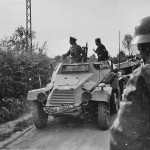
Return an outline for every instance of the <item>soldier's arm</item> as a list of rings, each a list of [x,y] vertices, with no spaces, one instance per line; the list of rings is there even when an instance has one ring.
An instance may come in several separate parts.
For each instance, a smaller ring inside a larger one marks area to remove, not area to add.
[[[82,54],[82,57],[85,56],[85,52],[80,46],[80,50]]]
[[[76,52],[81,55],[83,56],[84,55],[83,48],[82,50],[81,46],[78,45],[76,50],[78,50]]]
[[[97,50],[93,49],[94,52]]]
[[[99,52],[99,47],[97,47],[98,48],[94,51],[97,55]]]
[[[65,54],[63,54],[63,60],[67,58],[66,57],[70,55],[70,53],[71,55],[70,50]]]

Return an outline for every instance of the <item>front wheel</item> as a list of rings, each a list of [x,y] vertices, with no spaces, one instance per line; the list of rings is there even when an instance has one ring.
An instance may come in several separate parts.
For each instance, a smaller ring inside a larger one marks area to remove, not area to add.
[[[32,116],[33,114],[33,120],[34,124],[37,129],[41,129],[45,127],[47,125],[48,117],[48,113],[47,115],[43,109],[43,106],[40,102],[36,101],[34,101],[33,106],[33,111]]]
[[[109,128],[110,114],[109,108],[108,104],[101,102],[99,102],[98,105],[98,125],[101,130],[107,130]]]

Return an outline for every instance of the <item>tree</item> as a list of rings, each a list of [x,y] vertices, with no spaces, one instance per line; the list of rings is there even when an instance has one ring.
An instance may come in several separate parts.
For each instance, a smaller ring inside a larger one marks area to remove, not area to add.
[[[27,32],[25,28],[21,26],[19,28],[18,26],[15,30],[15,31],[12,36],[8,37],[5,37],[5,38],[1,40],[0,45],[0,49],[6,51],[12,50],[17,53],[19,52],[20,53],[24,53],[26,50],[26,32]],[[35,33],[36,32],[32,31],[32,40],[35,39]],[[33,47],[35,47],[34,44]],[[31,36],[30,34],[29,36]],[[33,49],[34,51],[34,48]]]
[[[120,62],[125,62],[127,59],[126,55],[124,51],[119,51],[121,52],[117,55],[118,59],[120,56]]]
[[[47,56],[46,54],[47,48],[47,43],[45,42],[40,46],[36,43],[34,43],[33,48],[32,55],[30,55],[31,53],[27,51],[26,50],[26,31],[27,30],[22,27],[18,27],[12,35],[3,39],[0,40],[0,123],[4,121],[7,121],[16,117],[24,110],[26,103],[26,98],[28,90],[44,87],[47,85],[48,81],[52,74],[53,69],[51,68],[52,59]],[[32,37],[35,38],[35,33],[34,31]]]
[[[49,76],[50,76],[52,72],[50,70],[51,58],[47,57],[46,53],[47,49],[47,44],[45,41],[44,44],[40,47],[39,48],[38,44],[33,45],[33,55],[30,55],[30,53],[26,51],[26,39],[25,34],[26,36],[26,31],[27,30],[22,27],[18,27],[12,35],[12,36],[5,38],[0,41],[0,84],[1,88],[0,89],[0,93],[2,93],[2,97],[13,97],[17,98],[21,96],[21,95],[26,96],[27,92],[30,88],[29,89],[30,85],[29,78],[33,78],[32,79],[36,76],[41,76],[43,79],[43,85],[41,86],[45,86],[47,84],[47,80]],[[31,37],[35,38],[35,32],[33,32],[33,36]],[[35,87],[30,87],[33,88]]]
[[[129,51],[129,56],[132,55],[132,51],[131,46],[132,36],[130,34],[126,34],[124,37],[123,42],[122,40],[123,47]]]
[[[112,58],[112,60],[115,64],[119,63],[119,56],[120,58],[120,63],[123,62],[125,62],[127,59],[126,55],[124,51],[120,51],[120,52],[117,56]]]
[[[96,58],[94,54],[92,54],[89,58],[90,62],[95,62],[96,60]]]

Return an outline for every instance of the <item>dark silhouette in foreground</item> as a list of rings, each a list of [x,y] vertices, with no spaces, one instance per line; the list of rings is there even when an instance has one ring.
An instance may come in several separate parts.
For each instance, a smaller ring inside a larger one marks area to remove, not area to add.
[[[138,49],[140,52],[141,56],[145,63],[145,65],[138,68],[134,70],[130,77],[125,90],[124,92],[123,105],[121,106],[116,119],[111,128],[111,136],[110,149],[113,150],[149,150],[150,148],[150,64],[149,66],[150,58],[150,17],[147,17],[140,20],[135,29],[135,36],[133,39],[132,43],[138,45]]]

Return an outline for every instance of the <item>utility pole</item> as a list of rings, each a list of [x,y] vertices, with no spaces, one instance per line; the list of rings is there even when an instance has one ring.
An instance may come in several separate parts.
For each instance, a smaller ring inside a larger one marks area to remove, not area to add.
[[[119,32],[119,56],[118,54],[119,58],[119,71],[120,69],[120,29]]]
[[[26,51],[31,53],[32,55],[32,31],[31,16],[31,0],[26,0]]]

